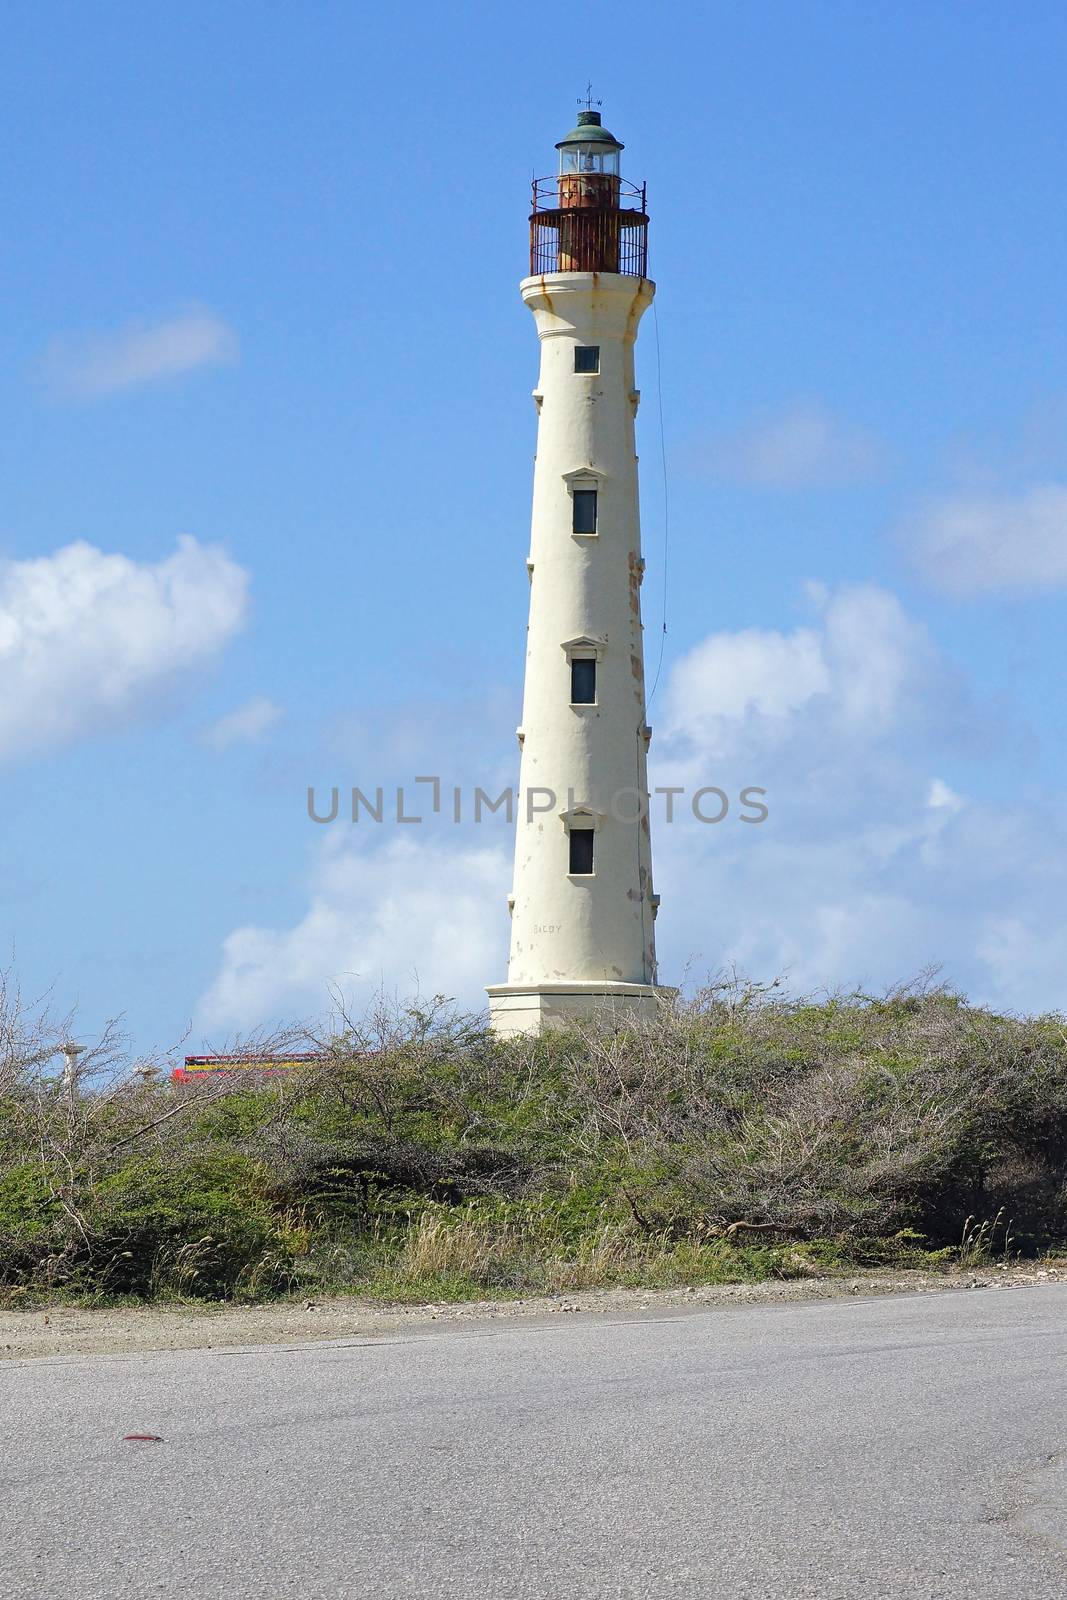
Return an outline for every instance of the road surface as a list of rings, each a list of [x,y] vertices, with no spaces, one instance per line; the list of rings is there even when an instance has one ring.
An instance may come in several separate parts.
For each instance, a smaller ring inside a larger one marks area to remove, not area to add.
[[[756,1307],[540,1325],[455,1324],[412,1336],[283,1347],[13,1361],[0,1371],[0,1594],[84,1600],[129,1595],[237,1600],[414,1600],[598,1600],[602,1597],[721,1597],[725,1600],[1060,1599],[1067,1593],[1067,1285],[782,1307]],[[132,1433],[159,1434],[161,1442],[123,1442]]]

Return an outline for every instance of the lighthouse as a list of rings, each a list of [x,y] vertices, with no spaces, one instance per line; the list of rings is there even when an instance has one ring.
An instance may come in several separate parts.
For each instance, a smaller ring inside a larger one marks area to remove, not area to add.
[[[540,371],[533,397],[538,415],[529,557],[530,602],[522,720],[517,732],[521,752],[507,982],[488,987],[493,1032],[504,1037],[595,1015],[650,1014],[669,991],[657,985],[654,926],[659,900],[653,891],[647,765],[651,730],[647,723],[640,594],[645,564],[641,554],[635,420],[639,402],[634,363],[636,332],[656,289],[647,275],[646,191],[620,177],[621,143],[603,126],[600,112],[588,108],[560,143],[557,174],[533,182],[529,272],[519,289],[534,318],[540,345]]]

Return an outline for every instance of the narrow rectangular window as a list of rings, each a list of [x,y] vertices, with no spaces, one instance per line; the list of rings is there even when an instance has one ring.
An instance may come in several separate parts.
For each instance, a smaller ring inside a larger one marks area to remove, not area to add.
[[[599,372],[600,346],[575,346],[574,355],[574,371],[578,373],[595,374]]]
[[[571,661],[571,704],[594,704],[596,700],[596,660],[592,658],[585,659],[579,658]]]
[[[594,489],[574,489],[573,494],[573,530],[575,534],[588,535],[595,534],[597,530],[597,503],[598,491]]]
[[[572,828],[569,833],[569,873],[573,875],[591,875],[593,871],[593,851],[594,829],[588,828],[576,829]]]

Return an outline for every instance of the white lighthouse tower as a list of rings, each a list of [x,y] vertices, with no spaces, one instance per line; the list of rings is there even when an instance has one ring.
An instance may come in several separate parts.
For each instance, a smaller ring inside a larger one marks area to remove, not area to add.
[[[619,178],[620,145],[590,108],[559,144],[559,174],[534,182],[530,273],[520,288],[535,319],[542,356],[534,398],[539,414],[529,569],[531,587],[517,813],[508,981],[488,988],[492,1028],[500,1035],[528,1032],[598,1012],[650,1012],[668,991],[657,986],[646,757],[651,734],[646,718],[640,591],[644,565],[641,555],[634,420],[640,398],[633,377],[637,329],[656,287],[648,278],[645,191]]]

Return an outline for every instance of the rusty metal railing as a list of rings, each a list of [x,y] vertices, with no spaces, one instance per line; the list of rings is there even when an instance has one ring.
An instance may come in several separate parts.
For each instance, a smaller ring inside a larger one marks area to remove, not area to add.
[[[568,173],[532,180],[533,213],[559,210],[585,204],[597,208],[614,203],[615,207],[644,214],[646,210],[646,185],[637,185],[627,180],[600,173]]]
[[[530,218],[530,275],[571,271],[597,271],[647,277],[647,240],[648,218],[645,208],[646,189],[607,174],[565,174],[557,178],[536,179],[533,184],[533,208]]]

